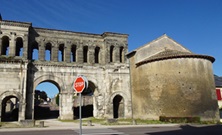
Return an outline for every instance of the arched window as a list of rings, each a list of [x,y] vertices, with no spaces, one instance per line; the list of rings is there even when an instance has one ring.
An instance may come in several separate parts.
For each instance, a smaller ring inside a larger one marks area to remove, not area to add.
[[[87,63],[88,61],[88,46],[84,46],[83,49],[83,62]]]
[[[110,62],[113,62],[113,56],[114,46],[110,46]]]
[[[100,47],[96,47],[95,50],[94,56],[95,60],[95,63],[99,63],[100,62],[99,59],[100,55],[99,57],[100,53]]]
[[[31,52],[32,52],[31,56],[31,60],[38,60],[39,58],[39,49],[38,44],[39,43],[35,42],[32,44],[32,48]]]
[[[8,55],[9,53],[9,38],[6,36],[5,35],[2,39],[2,44],[1,51],[1,55]]]
[[[70,58],[70,62],[76,62],[76,45],[72,45],[71,50],[71,55],[70,53],[71,57]]]
[[[60,44],[62,45],[59,45],[58,58],[58,60],[59,62],[64,61],[64,44]]]
[[[119,57],[121,58],[119,58],[121,63],[125,62],[124,61],[124,47],[120,47],[120,49],[119,54],[120,52]]]
[[[23,54],[23,39],[20,37],[16,39],[16,45],[15,52],[15,56],[22,56]]]
[[[49,43],[47,43],[45,47],[45,60],[47,61],[51,61],[51,51],[52,45]]]

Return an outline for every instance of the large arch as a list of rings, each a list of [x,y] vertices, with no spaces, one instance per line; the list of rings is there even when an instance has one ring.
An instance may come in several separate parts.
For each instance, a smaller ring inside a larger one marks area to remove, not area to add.
[[[25,116],[23,109],[25,109],[25,104],[23,102],[24,100],[21,93],[17,92],[20,90],[16,90],[12,89],[14,90],[8,90],[1,94],[0,97],[0,113],[1,111],[0,116],[1,114],[0,119],[1,122],[3,118],[4,120],[5,114],[5,109],[7,100],[11,98],[16,98],[18,100],[19,104],[18,109],[17,107],[18,111],[17,113],[18,117],[17,119],[18,121],[23,120],[25,119],[24,114]]]
[[[33,94],[35,90],[38,85],[44,82],[49,82],[55,85],[58,89],[60,94],[58,95],[61,95],[65,89],[65,85],[63,81],[63,80],[58,77],[53,75],[47,74],[48,75],[43,75],[39,77],[34,80],[33,89]],[[59,116],[63,115],[62,114],[62,106],[61,104],[63,103],[59,102]],[[59,96],[60,99],[58,100],[63,101],[63,96]],[[32,108],[36,108],[34,106],[34,98],[33,96],[33,101]],[[32,114],[32,118],[34,118],[34,116],[35,112],[33,110]]]
[[[33,89],[34,91],[35,89],[36,88],[38,84],[41,84],[39,83],[49,80],[47,81],[52,81],[56,83],[56,85],[59,89],[60,91],[64,89],[65,88],[65,84],[64,84],[63,80],[58,77],[54,75],[46,74],[47,75],[43,75],[39,77],[34,80]]]

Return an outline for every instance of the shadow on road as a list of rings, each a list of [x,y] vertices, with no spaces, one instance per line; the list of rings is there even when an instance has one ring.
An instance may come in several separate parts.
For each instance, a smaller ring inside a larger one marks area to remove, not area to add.
[[[185,125],[184,126],[180,126],[180,129],[167,131],[162,131],[145,133],[145,134],[150,135],[222,135],[222,125],[218,125],[202,126],[197,126],[199,127],[195,126]]]

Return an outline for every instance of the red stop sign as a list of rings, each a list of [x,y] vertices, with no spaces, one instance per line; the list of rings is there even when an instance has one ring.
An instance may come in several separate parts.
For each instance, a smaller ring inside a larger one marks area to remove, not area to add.
[[[75,79],[73,86],[74,90],[78,93],[80,93],[84,90],[85,86],[85,81],[83,77],[79,76]]]

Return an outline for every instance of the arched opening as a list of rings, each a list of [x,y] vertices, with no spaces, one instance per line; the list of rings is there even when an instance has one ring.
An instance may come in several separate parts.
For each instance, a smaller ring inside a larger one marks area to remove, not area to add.
[[[39,84],[38,85],[35,90],[34,109],[34,119],[45,119],[58,118],[59,116],[59,87],[57,83],[53,81],[49,80],[45,80],[47,81],[44,81]]]
[[[8,55],[9,53],[9,38],[6,36],[5,35],[2,39],[2,46],[1,51],[1,55]]]
[[[84,46],[83,49],[83,62],[86,63],[88,62],[88,46]]]
[[[62,45],[59,45],[58,58],[58,60],[59,62],[64,61],[64,44],[60,44]]]
[[[113,62],[113,56],[114,46],[110,46],[110,62]]]
[[[45,60],[47,61],[51,61],[51,53],[52,45],[49,43],[47,43],[45,47]]]
[[[119,57],[121,58],[119,58],[121,63],[125,62],[124,61],[124,47],[120,47],[120,49],[119,54],[120,52]]]
[[[76,45],[72,45],[71,50],[71,55],[70,53],[71,57],[70,58],[70,62],[76,62]]]
[[[113,118],[121,118],[119,117],[123,118],[124,116],[124,104],[123,97],[119,95],[116,95],[113,100]]]
[[[31,56],[31,60],[38,60],[39,58],[39,50],[38,43],[36,42],[34,42],[32,46],[32,48],[31,52],[32,52]]]
[[[85,118],[89,117],[93,117],[93,95],[96,87],[95,86],[93,82],[89,81],[88,86],[88,88],[84,90],[81,94],[82,94],[82,117]],[[74,118],[79,118],[79,97],[77,94],[74,98]]]
[[[2,102],[2,106],[1,110],[2,108],[1,120],[2,122],[7,121],[18,121],[19,105],[19,101],[17,97],[13,96],[8,96],[4,98]]]
[[[95,59],[95,63],[99,63],[100,51],[100,47],[97,47],[96,46],[94,55]]]
[[[15,52],[15,56],[22,56],[23,54],[23,39],[20,37],[19,36],[16,40],[16,45]]]

